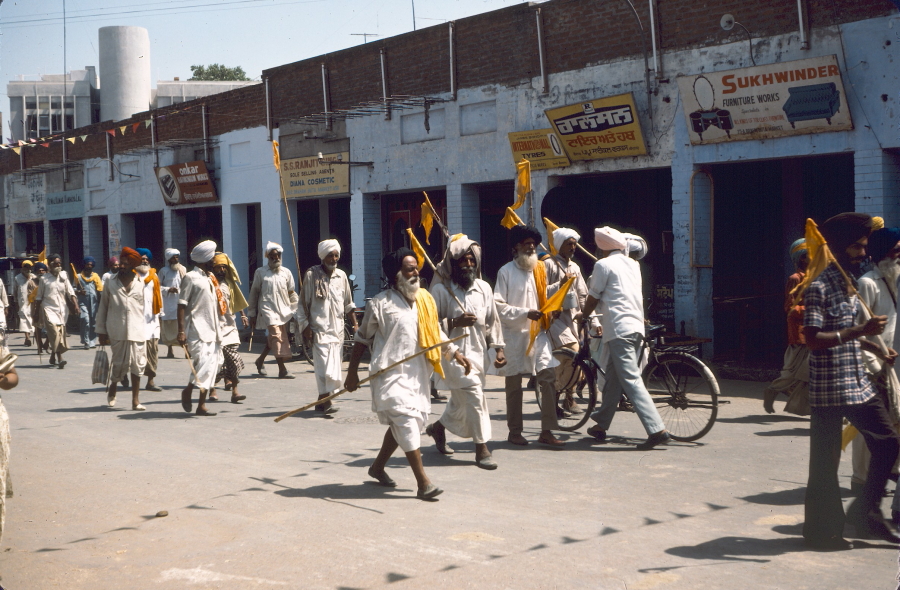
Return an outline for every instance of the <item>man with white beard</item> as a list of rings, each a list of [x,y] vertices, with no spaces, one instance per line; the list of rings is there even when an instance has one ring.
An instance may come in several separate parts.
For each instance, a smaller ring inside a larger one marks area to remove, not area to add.
[[[887,322],[880,338],[889,349],[896,349],[896,331],[898,279],[900,275],[900,227],[878,229],[870,235],[867,250],[875,267],[858,279],[858,289],[861,299],[869,306],[874,316],[887,316]],[[852,441],[853,474],[851,478],[851,491],[857,492],[861,491],[866,482],[871,456],[864,438],[860,433]],[[863,348],[862,353],[867,372],[873,376],[881,371],[883,364],[879,357]],[[897,477],[897,464],[891,472]],[[876,338],[871,336],[867,338],[875,343]],[[857,321],[863,321],[861,313]]]
[[[279,368],[279,379],[294,379],[284,365],[292,356],[289,339],[289,323],[293,316],[292,306],[298,301],[293,274],[281,265],[283,249],[278,243],[268,242],[265,249],[265,255],[269,261],[267,267],[261,267],[256,270],[249,293],[249,306],[247,312],[254,329],[263,329],[267,331],[267,343],[261,355],[255,362],[258,374],[265,376],[266,372],[263,363],[269,351],[273,353]]]
[[[433,371],[443,376],[440,347],[416,356],[376,377],[377,372],[447,339],[440,327],[435,301],[427,291],[420,288],[417,261],[412,249],[402,248],[384,257],[381,267],[391,286],[368,301],[362,323],[359,328],[349,364],[345,386],[351,392],[359,387],[358,366],[366,347],[372,352],[369,370],[371,376],[372,408],[377,414],[381,424],[388,425],[380,452],[368,471],[369,475],[386,487],[396,487],[397,483],[385,472],[386,463],[398,446],[404,451],[418,483],[418,499],[431,500],[443,492],[429,480],[425,473],[420,452],[421,432],[430,412],[430,381]],[[454,358],[467,375],[471,369],[471,362],[451,343],[442,347],[446,358]]]
[[[309,269],[305,274],[296,315],[300,333],[311,342],[314,367],[319,400],[342,388],[341,371],[345,316],[349,318],[354,331],[358,328],[351,288],[346,274],[337,267],[341,251],[340,243],[332,238],[319,243],[317,252],[322,263]],[[316,406],[316,411],[329,415],[337,410],[330,401]]]
[[[163,303],[159,278],[155,270],[151,266],[152,254],[150,250],[145,248],[134,249],[142,256],[141,264],[134,270],[144,286],[144,315],[146,327],[146,365],[143,373],[147,376],[146,390],[154,392],[163,391],[155,383],[158,365],[158,343],[160,335],[160,328],[159,315],[162,310]]]
[[[74,290],[69,280],[66,272],[62,269],[61,256],[57,254],[52,254],[46,258],[49,272],[40,277],[34,302],[33,315],[41,314],[48,337],[50,355],[50,365],[56,364],[62,370],[67,363],[61,356],[68,350],[66,325],[70,311],[77,309],[77,302]]]
[[[158,273],[163,301],[163,312],[160,317],[160,343],[169,347],[166,358],[174,358],[173,347],[177,345],[177,313],[179,286],[186,273],[186,268],[179,263],[180,251],[174,248],[166,248],[165,255],[167,265],[160,269]]]
[[[552,353],[552,344],[546,330],[539,331],[533,344],[529,350],[531,323],[542,320],[543,314],[540,310],[548,295],[546,268],[537,260],[536,247],[540,240],[540,235],[534,227],[516,226],[510,230],[510,240],[513,244],[514,259],[502,267],[498,272],[494,297],[501,323],[507,363],[499,372],[505,377],[507,420],[509,430],[508,441],[516,445],[527,445],[528,441],[522,436],[523,426],[522,408],[523,400],[522,378],[526,375],[536,375],[536,381],[541,393],[541,432],[537,442],[556,447],[564,446],[564,442],[555,438],[551,431],[559,428],[556,413],[556,378],[555,369],[559,364]]]

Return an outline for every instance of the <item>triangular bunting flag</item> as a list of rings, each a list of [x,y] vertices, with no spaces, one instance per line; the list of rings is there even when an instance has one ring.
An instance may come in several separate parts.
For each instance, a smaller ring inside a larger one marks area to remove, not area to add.
[[[83,143],[87,139],[88,135],[81,135],[80,137]]]
[[[51,143],[47,142],[45,143],[39,144],[43,147],[47,148],[51,145],[49,144]]]
[[[109,129],[111,130],[106,130],[106,134],[107,133],[113,137],[115,137],[115,129]]]
[[[133,133],[136,133],[138,128],[139,127],[141,123],[139,122],[137,122],[132,125],[132,129]]]
[[[150,119],[144,121],[145,128],[148,127],[150,127],[152,123],[152,120]]]
[[[21,147],[15,147],[11,148],[16,154],[20,154],[21,152]]]
[[[127,128],[127,124],[126,126],[123,126],[119,127],[121,134],[124,135]]]
[[[71,137],[73,138],[66,138],[66,140],[74,145],[77,138],[75,137]]]

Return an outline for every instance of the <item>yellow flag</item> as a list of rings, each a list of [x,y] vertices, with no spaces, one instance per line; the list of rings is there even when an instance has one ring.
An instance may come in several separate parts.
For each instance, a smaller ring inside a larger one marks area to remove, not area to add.
[[[532,191],[531,183],[530,162],[523,158],[520,162],[516,164],[517,173],[516,178],[516,200],[511,209],[516,210],[524,204],[527,193]]]
[[[38,262],[41,262],[46,264],[47,260],[46,258],[47,250],[47,246],[45,245],[43,250],[42,251],[38,256]]]
[[[77,138],[76,137],[72,137],[70,138],[66,138],[66,142],[67,141],[71,143],[74,144]]]
[[[836,260],[830,250],[826,241],[819,231],[817,225],[813,220],[808,218],[806,222],[805,233],[805,239],[810,260],[806,275],[803,281],[790,293],[794,297],[795,305],[800,303],[803,294],[812,282],[832,263],[836,263]]]
[[[421,220],[420,225],[424,228],[426,243],[430,245],[430,233],[431,233],[434,221],[434,209],[430,202],[427,193],[423,191],[425,199],[421,206]]]
[[[272,142],[273,156],[273,160],[275,168],[280,172],[280,161],[279,146],[279,142],[273,140]]]
[[[555,246],[555,242],[553,238],[553,232],[559,228],[548,219],[544,216],[543,220],[545,224],[548,236],[549,246],[551,255],[557,255],[557,250]]]
[[[20,154],[21,152],[21,147],[13,147],[12,149],[16,154]]]
[[[849,425],[844,428],[842,432],[842,436],[841,445],[842,451],[845,451],[847,447],[856,436],[859,432],[853,425]]]
[[[124,135],[127,128],[127,126],[123,126],[119,127],[121,134]]]
[[[417,265],[418,270],[422,269],[427,255],[420,243],[414,235],[412,228],[407,228],[406,230],[410,240],[411,249],[413,250],[416,256],[418,264]]]
[[[552,313],[561,309],[563,303],[566,296],[574,281],[574,278],[570,278],[559,289],[540,309],[546,319]],[[544,327],[545,319],[531,322],[529,344],[525,354],[530,354],[532,348],[537,335]]]
[[[513,210],[507,206],[505,215],[501,221],[501,225],[509,229],[517,225],[525,225],[524,223]]]

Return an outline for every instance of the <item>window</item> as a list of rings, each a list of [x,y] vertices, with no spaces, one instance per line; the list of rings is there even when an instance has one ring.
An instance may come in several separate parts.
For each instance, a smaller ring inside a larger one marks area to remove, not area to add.
[[[29,97],[25,97],[25,108],[28,109],[32,109],[32,110],[37,108],[37,98],[33,96],[27,96]]]
[[[39,96],[38,99],[38,108],[44,110],[49,109],[49,97],[43,96]]]
[[[65,107],[68,109],[74,108],[74,97],[70,96],[66,96],[65,99]]]
[[[51,109],[57,109],[57,110],[61,108],[61,97],[57,96],[55,96],[50,98],[51,104]]]
[[[49,115],[39,115],[38,124],[38,132],[40,136],[44,136],[49,134]]]
[[[57,114],[50,115],[52,127],[51,127],[53,131],[62,131],[62,119],[61,115]]]

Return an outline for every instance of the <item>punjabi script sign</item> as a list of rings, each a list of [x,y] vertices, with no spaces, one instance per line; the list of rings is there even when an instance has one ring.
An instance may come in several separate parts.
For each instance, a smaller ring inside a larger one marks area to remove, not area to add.
[[[618,95],[553,109],[547,109],[545,113],[562,142],[563,149],[571,160],[591,160],[615,157],[643,155],[647,153],[632,93]]]

